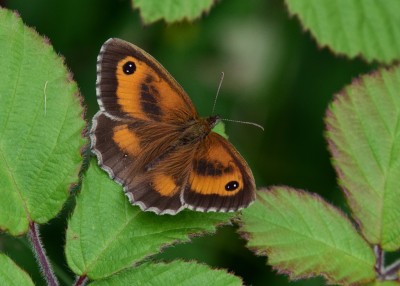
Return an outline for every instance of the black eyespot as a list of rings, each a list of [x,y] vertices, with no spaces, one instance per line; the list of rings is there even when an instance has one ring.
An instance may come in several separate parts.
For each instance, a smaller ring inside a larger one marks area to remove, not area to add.
[[[123,66],[123,72],[128,75],[133,74],[136,70],[136,66],[134,62],[130,61],[126,62]]]
[[[228,182],[225,186],[225,190],[228,191],[232,191],[236,190],[239,186],[239,183],[236,181],[232,181]]]

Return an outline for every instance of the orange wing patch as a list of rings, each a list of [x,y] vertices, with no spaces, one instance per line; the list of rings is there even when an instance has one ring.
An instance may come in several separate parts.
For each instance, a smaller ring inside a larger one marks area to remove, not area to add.
[[[203,149],[198,154],[194,160],[193,165],[193,169],[190,175],[189,180],[191,187],[191,191],[195,192],[202,195],[234,196],[242,189],[243,183],[241,172],[232,156],[223,145],[221,145],[215,136],[208,136],[205,140]]]
[[[140,103],[140,88],[142,81],[143,83],[146,75],[142,72],[137,72],[138,66],[140,67],[140,63],[134,58],[129,56],[123,59],[118,63],[116,71],[116,76],[118,84],[116,92],[117,94],[117,101],[123,112],[127,113],[133,117],[139,119],[145,120],[149,120],[145,113],[143,113]],[[126,65],[130,62],[135,63],[135,70],[131,73],[126,73]]]
[[[154,176],[152,182],[153,187],[155,191],[159,193],[160,195],[168,197],[172,197],[178,193],[180,189],[179,188],[176,184],[172,177],[161,173]]]
[[[118,145],[121,150],[133,156],[131,157],[137,157],[141,151],[140,143],[140,139],[137,137],[135,133],[130,130],[127,124],[122,124],[124,125],[118,125],[114,127],[113,132],[113,136],[112,138],[114,142]]]
[[[209,195],[232,196],[236,195],[241,189],[243,182],[240,171],[232,161],[225,165],[214,159],[208,158],[210,159],[201,159],[194,162],[194,168],[190,175],[189,181],[191,182],[191,191],[195,192],[202,195]],[[221,158],[220,154],[219,158]]]
[[[235,211],[249,205],[255,199],[255,183],[250,169],[245,161],[231,144],[221,136],[212,131],[200,144],[195,154],[188,182],[183,195],[183,199],[188,208],[201,211]]]
[[[197,115],[194,109],[189,109],[185,100],[186,95],[181,95],[182,90],[177,90],[163,78],[158,75],[153,68],[144,62],[131,56],[128,56],[119,61],[116,71],[116,77],[118,82],[118,86],[116,92],[119,106],[123,112],[137,119],[158,121],[169,122],[167,121],[187,120],[187,117]],[[187,112],[184,114],[179,114],[183,111]],[[173,112],[179,110],[180,113]]]

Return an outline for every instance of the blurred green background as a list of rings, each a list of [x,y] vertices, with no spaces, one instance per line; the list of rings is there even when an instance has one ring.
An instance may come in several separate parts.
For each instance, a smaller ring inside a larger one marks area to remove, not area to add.
[[[210,115],[221,72],[226,72],[215,111],[224,118],[255,122],[264,126],[265,132],[251,126],[227,122],[225,126],[230,139],[250,165],[259,188],[274,185],[286,185],[317,193],[347,213],[347,208],[342,194],[337,186],[335,176],[323,136],[325,111],[334,94],[338,92],[355,77],[374,68],[358,59],[351,60],[336,56],[326,48],[319,48],[308,32],[304,32],[298,20],[288,14],[283,0],[219,0],[210,11],[200,19],[192,23],[167,24],[160,22],[146,26],[141,23],[139,10],[133,10],[129,0],[71,0],[67,1],[37,0],[9,0],[1,3],[7,8],[18,11],[24,22],[49,39],[57,52],[65,57],[65,61],[79,86],[87,109],[86,117],[89,122],[98,108],[95,98],[96,58],[102,43],[110,37],[118,37],[136,44],[154,56],[175,78],[189,94],[201,115]],[[201,261],[218,268],[224,268],[242,277],[245,285],[289,285],[287,277],[276,273],[267,265],[267,257],[257,257],[245,248],[245,243],[236,232],[236,226],[221,227],[217,234],[193,239],[193,243],[173,246],[164,250],[157,258],[167,260],[179,258]],[[73,283],[73,274],[69,272],[63,250],[66,222],[73,204],[71,199],[63,211],[56,219],[41,227],[45,246],[63,286]],[[38,285],[44,285],[32,256],[25,238],[12,238],[3,234],[0,238],[0,251],[4,251],[31,274]],[[320,278],[291,282],[290,285],[324,285],[324,280]]]

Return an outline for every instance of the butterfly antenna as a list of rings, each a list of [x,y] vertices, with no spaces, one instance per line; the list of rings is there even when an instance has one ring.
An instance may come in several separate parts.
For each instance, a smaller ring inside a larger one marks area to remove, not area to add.
[[[238,123],[250,125],[252,125],[259,128],[263,131],[264,131],[264,127],[256,123],[252,122],[243,121],[228,119],[222,119],[222,118],[219,120],[233,122]],[[220,89],[221,88],[224,77],[224,72],[221,72],[221,76],[219,84],[215,98],[212,111],[212,114],[214,114],[214,112],[216,104]]]
[[[259,128],[263,131],[264,131],[264,127],[256,123],[252,122],[243,121],[228,119],[222,119],[222,118],[219,120],[224,121],[239,123],[249,125],[251,125]]]
[[[224,72],[221,72],[221,76],[219,84],[216,95],[214,101],[212,112],[211,114],[214,114],[214,112],[216,104],[220,89],[221,88],[224,77]]]

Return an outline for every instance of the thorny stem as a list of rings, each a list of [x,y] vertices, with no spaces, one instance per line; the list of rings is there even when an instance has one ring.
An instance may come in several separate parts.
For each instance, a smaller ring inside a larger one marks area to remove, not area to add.
[[[375,245],[374,248],[374,252],[376,259],[375,265],[374,267],[377,274],[378,272],[378,276],[380,276],[384,271],[384,253],[379,245]]]
[[[75,280],[74,286],[82,286],[86,285],[87,280],[87,276],[86,275],[82,275],[82,276],[77,277],[76,282]]]
[[[48,286],[58,286],[59,283],[54,273],[50,264],[44,248],[40,238],[39,225],[31,221],[29,224],[29,239],[31,243],[36,259],[40,267],[41,272],[46,281]]]
[[[395,280],[399,279],[398,274],[398,273],[400,270],[400,260],[398,260],[396,261],[388,267],[386,268],[385,279],[388,280]]]
[[[376,257],[375,270],[377,274],[377,278],[382,281],[391,281],[399,279],[398,273],[400,270],[400,260],[398,260],[393,263],[387,267],[385,267],[384,251],[382,249],[379,245],[375,245],[374,248],[374,252]]]

